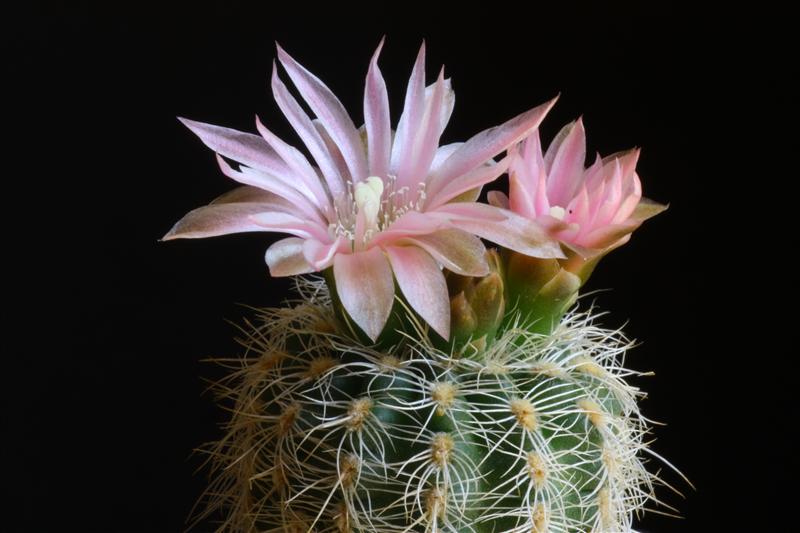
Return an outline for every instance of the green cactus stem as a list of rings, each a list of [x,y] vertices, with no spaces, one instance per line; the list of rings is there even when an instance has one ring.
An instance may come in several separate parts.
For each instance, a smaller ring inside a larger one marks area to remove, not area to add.
[[[636,372],[622,368],[623,356],[632,343],[619,332],[599,328],[592,311],[564,313],[569,298],[557,299],[547,285],[572,286],[559,280],[562,271],[544,264],[538,293],[504,317],[506,290],[502,263],[495,254],[492,273],[484,279],[450,278],[455,344],[432,340],[423,324],[399,302],[392,343],[372,345],[347,326],[323,280],[306,280],[299,286],[301,297],[289,307],[260,310],[257,322],[241,329],[245,356],[225,363],[235,369],[219,386],[220,396],[232,406],[224,438],[209,448],[214,481],[206,493],[207,506],[197,519],[221,515],[220,531],[313,532],[434,532],[617,533],[631,530],[635,515],[656,498],[653,491],[660,479],[646,470],[646,423],[636,404],[643,394],[625,381]],[[523,314],[546,307],[536,301],[552,302],[549,327],[540,329]],[[509,262],[508,284],[520,262]]]

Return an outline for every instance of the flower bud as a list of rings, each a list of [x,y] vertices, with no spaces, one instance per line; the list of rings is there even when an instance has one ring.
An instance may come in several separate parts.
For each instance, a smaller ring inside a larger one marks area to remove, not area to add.
[[[556,325],[562,316],[575,301],[582,283],[581,277],[565,268],[559,260],[535,258],[512,252],[507,257],[506,279],[510,302],[521,314],[523,325],[534,332],[549,333]]]
[[[457,348],[464,347],[466,343],[471,343],[473,349],[482,350],[493,338],[502,321],[505,311],[505,286],[501,271],[501,262],[497,252],[493,250],[487,252],[486,258],[491,272],[485,277],[471,277],[448,273],[447,278],[448,289],[451,296],[451,345]]]

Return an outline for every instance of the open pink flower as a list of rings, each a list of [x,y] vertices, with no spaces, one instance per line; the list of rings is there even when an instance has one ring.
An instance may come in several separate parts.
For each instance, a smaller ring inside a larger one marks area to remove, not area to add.
[[[511,151],[509,196],[496,192],[490,193],[490,203],[499,207],[507,207],[526,218],[538,221],[563,243],[587,257],[626,243],[632,232],[646,219],[664,210],[665,206],[642,197],[641,182],[635,169],[639,155],[639,148],[602,158],[598,155],[590,168],[584,168],[586,156],[585,132],[582,120],[578,120],[563,127],[543,155],[538,130]]]
[[[455,96],[442,70],[435,83],[425,86],[425,47],[421,47],[408,84],[404,107],[395,133],[391,128],[386,87],[377,63],[382,43],[373,55],[367,75],[364,99],[365,126],[358,128],[329,88],[278,47],[278,57],[297,90],[316,118],[310,118],[273,69],[272,86],[275,100],[313,158],[315,166],[298,150],[282,141],[256,119],[259,136],[212,125],[181,119],[214,152],[225,175],[245,185],[184,216],[164,239],[205,237],[247,231],[275,231],[293,235],[273,244],[265,254],[272,276],[286,276],[324,270],[332,265],[339,298],[352,319],[374,340],[387,321],[394,299],[394,279],[410,305],[443,337],[449,337],[450,307],[442,266],[462,275],[480,276],[489,273],[480,236],[525,254],[541,257],[563,257],[559,246],[540,226],[509,211],[474,202],[481,187],[507,171],[508,157],[497,163],[493,158],[534,131],[555,101],[541,105],[495,128],[481,132],[465,142],[439,146],[439,139],[452,111]]]

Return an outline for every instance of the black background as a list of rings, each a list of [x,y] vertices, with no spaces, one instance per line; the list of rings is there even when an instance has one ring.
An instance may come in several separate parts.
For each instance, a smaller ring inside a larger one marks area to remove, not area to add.
[[[592,149],[607,153],[634,146],[643,147],[639,170],[647,197],[671,204],[668,212],[645,224],[625,247],[604,260],[590,283],[599,305],[611,313],[603,320],[644,342],[629,355],[632,367],[657,373],[642,383],[651,396],[643,405],[646,416],[669,424],[656,429],[654,447],[694,481],[696,492],[669,476],[688,496],[683,501],[661,492],[683,512],[680,520],[651,516],[641,524],[644,531],[780,531],[790,493],[777,488],[789,482],[798,460],[789,454],[788,431],[797,422],[781,412],[790,402],[789,351],[773,352],[765,344],[777,322],[766,299],[785,288],[787,274],[772,264],[783,251],[767,251],[752,229],[778,223],[771,211],[788,211],[783,184],[765,166],[787,140],[764,123],[776,109],[793,109],[780,81],[792,67],[785,57],[790,39],[774,12],[770,28],[758,26],[754,14],[656,3],[571,4],[555,8],[533,3],[447,6],[436,2],[317,6],[300,1],[283,3],[177,3],[148,7],[137,3],[32,3],[5,16],[6,86],[13,90],[3,107],[13,144],[6,154],[6,288],[3,397],[4,484],[12,494],[0,531],[178,531],[206,482],[191,449],[218,435],[216,424],[224,419],[202,381],[220,374],[202,358],[236,352],[231,324],[249,313],[237,304],[272,305],[290,295],[288,281],[269,278],[262,254],[274,235],[239,235],[205,241],[158,243],[178,217],[232,187],[201,143],[174,119],[177,115],[254,132],[254,113],[286,140],[297,141],[271,99],[268,84],[276,40],[331,87],[358,121],[367,62],[382,35],[388,36],[381,62],[396,122],[410,69],[421,39],[427,39],[429,77],[444,63],[457,95],[456,109],[444,141],[461,140],[561,93],[561,99],[541,128],[545,139],[582,113]],[[766,204],[755,195],[766,186],[773,198]],[[752,145],[766,137],[764,150]]]

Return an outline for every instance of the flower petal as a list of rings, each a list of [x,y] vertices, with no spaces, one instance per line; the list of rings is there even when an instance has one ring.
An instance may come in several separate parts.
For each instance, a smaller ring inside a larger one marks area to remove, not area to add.
[[[326,214],[332,214],[331,200],[322,185],[316,171],[301,152],[276,136],[256,117],[256,125],[259,132],[293,172],[297,186],[310,199]]]
[[[267,230],[292,234],[305,239],[310,238],[315,238],[326,242],[329,238],[327,229],[315,223],[300,218],[289,213],[275,211],[255,213],[249,216],[250,221]]]
[[[333,163],[342,179],[346,190],[346,183],[353,180],[346,161],[339,148],[331,137],[323,124],[318,119],[314,119],[312,123],[326,146],[331,156]],[[345,191],[342,196],[338,196],[337,198],[341,198],[347,195]]]
[[[290,237],[278,241],[272,244],[266,252],[265,259],[272,276],[278,277],[298,275],[312,272],[316,270],[305,260],[303,252],[304,239],[294,237]]]
[[[438,143],[441,130],[441,109],[445,92],[443,71],[442,69],[431,93],[425,97],[425,105],[424,112],[415,130],[410,149],[401,163],[397,176],[399,186],[414,186],[426,177],[438,147]]]
[[[378,58],[384,43],[382,38],[371,60],[367,76],[364,99],[364,108],[365,126],[368,142],[368,158],[369,174],[380,177],[386,177],[389,172],[389,162],[391,151],[391,126],[388,95],[384,79],[378,66]]]
[[[501,208],[505,209],[509,209],[510,204],[508,195],[501,191],[492,190],[487,193],[487,200],[490,205]]]
[[[177,222],[173,227],[161,240],[170,240],[180,238],[203,238],[235,233],[261,231],[267,231],[265,228],[253,222],[249,217],[273,209],[269,203],[219,203],[205,206],[192,210]]]
[[[370,242],[370,246],[385,246],[396,240],[412,236],[426,235],[444,229],[449,228],[450,225],[446,218],[441,216],[429,216],[429,214],[416,211],[408,211],[391,224],[391,226],[377,234]]]
[[[333,197],[337,198],[343,196],[345,192],[345,182],[330,151],[328,146],[311,120],[278,76],[277,65],[273,65],[273,71],[271,83],[274,97],[278,105],[313,157],[323,174]]]
[[[527,136],[538,127],[546,114],[555,103],[557,98],[526,112],[521,114],[501,125],[484,131],[472,137],[450,156],[430,178],[428,182],[428,193],[431,197],[447,185],[452,180],[463,175],[488,161],[500,153]]]
[[[394,283],[391,268],[381,249],[376,247],[363,252],[348,254],[336,254],[334,258],[334,271],[337,293],[346,311],[359,327],[374,341],[378,338],[390,314],[394,298]]]
[[[235,203],[257,203],[261,202],[272,203],[283,206],[287,208],[291,208],[292,204],[280,196],[253,186],[240,186],[219,196],[210,202],[210,204]]]
[[[181,122],[197,135],[206,146],[219,154],[237,162],[274,175],[285,175],[289,172],[287,167],[266,141],[259,136],[223,127],[178,117]]]
[[[458,216],[449,219],[453,226],[493,242],[499,245],[519,252],[526,255],[543,258],[565,258],[557,241],[550,236],[547,231],[534,221],[528,220],[513,212],[488,205],[475,203],[471,204],[446,204],[438,208],[435,213],[446,216],[457,205]]]
[[[278,45],[277,47],[279,59],[302,96],[323,125],[342,153],[354,180],[359,181],[367,177],[367,166],[365,152],[358,131],[344,107],[339,100],[324,83],[294,60],[290,55]]]
[[[430,165],[429,174],[433,174],[436,173],[443,163],[465,143],[462,142],[457,142],[439,146]]]
[[[452,88],[452,83],[450,78],[446,78],[444,81],[444,93],[442,105],[439,108],[439,127],[438,136],[440,137],[448,124],[454,108],[455,102],[455,94]],[[426,100],[432,97],[433,92],[435,89],[435,85],[426,88]]]
[[[424,112],[425,82],[425,42],[423,41],[419,50],[407,87],[403,109],[398,124],[391,153],[390,172],[398,177],[407,173],[405,168],[409,163],[414,144],[414,140],[418,130],[418,125]]]
[[[496,163],[490,159],[489,163],[478,167],[454,179],[438,192],[428,197],[424,207],[427,209],[434,209],[439,206],[451,201],[462,193],[478,188],[496,179],[506,171],[511,159],[507,157]]]
[[[413,244],[425,250],[447,269],[464,276],[484,276],[489,274],[490,270],[485,257],[486,250],[481,240],[473,234],[457,229],[444,229],[430,234],[402,239],[396,244]]]
[[[217,161],[223,174],[240,183],[256,187],[275,194],[296,205],[294,210],[303,214],[309,218],[321,223],[325,220],[315,203],[283,179],[243,165],[238,171],[234,169],[217,153]]]
[[[441,206],[425,214],[432,217],[439,218],[443,218],[447,220],[455,220],[460,219],[469,220],[502,221],[507,218],[504,210],[498,209],[488,205],[474,202],[453,202]]]
[[[641,225],[642,221],[630,219],[622,224],[612,224],[600,226],[581,238],[579,244],[584,247],[596,250],[603,250],[634,231]]]
[[[307,261],[318,271],[323,270],[331,265],[335,254],[340,251],[344,244],[344,240],[341,236],[331,243],[324,243],[314,239],[307,239],[303,245],[303,254]]]
[[[563,134],[559,133],[556,138],[560,140],[559,144],[552,143],[548,150],[549,154],[556,147],[552,160],[548,168],[548,174],[547,193],[550,204],[565,207],[574,195],[582,180],[584,173],[584,167],[586,156],[586,147],[585,130],[581,118],[567,125],[562,130]]]
[[[450,327],[450,304],[447,286],[443,273],[434,259],[423,249],[412,246],[391,246],[386,249],[395,277],[402,292],[411,307],[441,336],[445,339],[449,339]]]

